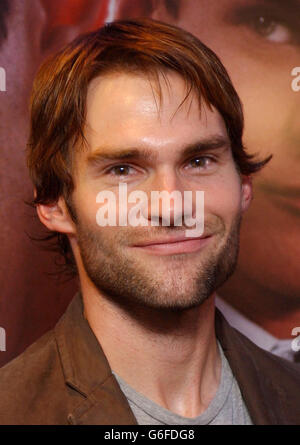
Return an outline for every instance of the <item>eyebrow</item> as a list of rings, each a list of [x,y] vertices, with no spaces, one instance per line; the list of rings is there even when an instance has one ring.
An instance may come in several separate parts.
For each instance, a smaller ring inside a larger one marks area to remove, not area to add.
[[[158,153],[148,148],[127,148],[121,149],[110,147],[98,147],[94,152],[89,154],[87,158],[87,164],[90,166],[98,165],[107,161],[114,161],[118,160],[121,161],[140,160],[145,159],[151,162],[157,161]],[[187,157],[198,154],[202,152],[221,149],[230,147],[230,142],[227,137],[216,136],[194,142],[186,145],[180,153],[180,157]]]
[[[229,138],[221,136],[215,136],[215,137],[207,139],[202,140],[188,145],[185,147],[182,153],[183,157],[187,157],[192,156],[198,154],[202,152],[218,150],[228,148],[232,147],[231,146]]]

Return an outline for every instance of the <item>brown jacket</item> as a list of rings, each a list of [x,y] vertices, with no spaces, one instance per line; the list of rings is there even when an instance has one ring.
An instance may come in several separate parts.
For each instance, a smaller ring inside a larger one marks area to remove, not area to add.
[[[98,424],[112,425],[137,424],[128,403],[111,371],[102,349],[84,317],[81,297],[78,293],[54,329],[48,332],[22,354],[0,370],[0,424],[42,424],[46,425],[71,424],[85,425]],[[231,327],[217,310],[216,317],[216,333],[238,383],[254,424],[300,424],[300,374],[297,366],[262,350]]]

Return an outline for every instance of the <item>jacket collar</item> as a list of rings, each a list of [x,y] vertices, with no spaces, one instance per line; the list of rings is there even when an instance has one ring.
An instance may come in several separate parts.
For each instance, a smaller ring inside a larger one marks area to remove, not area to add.
[[[109,425],[136,424],[136,420],[129,406],[128,402],[111,371],[110,367],[103,351],[98,341],[83,314],[83,306],[81,294],[78,292],[71,302],[65,313],[56,325],[54,330],[66,384],[78,392],[83,396],[83,401],[69,414],[68,419],[69,423],[76,424],[105,424]]]

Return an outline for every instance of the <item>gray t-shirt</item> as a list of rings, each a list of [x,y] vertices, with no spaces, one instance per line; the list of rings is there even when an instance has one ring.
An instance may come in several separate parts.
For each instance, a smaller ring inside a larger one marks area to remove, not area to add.
[[[160,406],[140,393],[136,391],[130,386],[119,376],[113,372],[122,390],[126,397],[139,425],[236,425],[252,425],[252,422],[238,386],[237,382],[232,373],[231,369],[220,345],[218,344],[221,356],[222,366],[220,383],[216,393],[205,412],[194,418],[184,417],[174,413]]]

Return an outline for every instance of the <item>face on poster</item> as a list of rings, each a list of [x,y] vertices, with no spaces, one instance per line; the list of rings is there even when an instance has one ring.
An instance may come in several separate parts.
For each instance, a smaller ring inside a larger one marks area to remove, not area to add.
[[[39,238],[41,234],[41,226],[29,207],[24,203],[31,200],[32,191],[25,160],[25,154],[29,123],[29,100],[35,73],[44,59],[81,33],[87,31],[92,26],[101,26],[108,12],[108,1],[90,0],[81,1],[57,0],[0,0],[0,171],[0,218],[1,222],[0,241],[0,279],[1,285],[0,308],[0,326],[6,333],[6,343],[0,341],[0,366],[19,353],[29,344],[51,326],[53,322],[60,316],[74,291],[74,286],[70,283],[59,284],[53,275],[55,258],[51,252],[46,252],[29,238]]]

